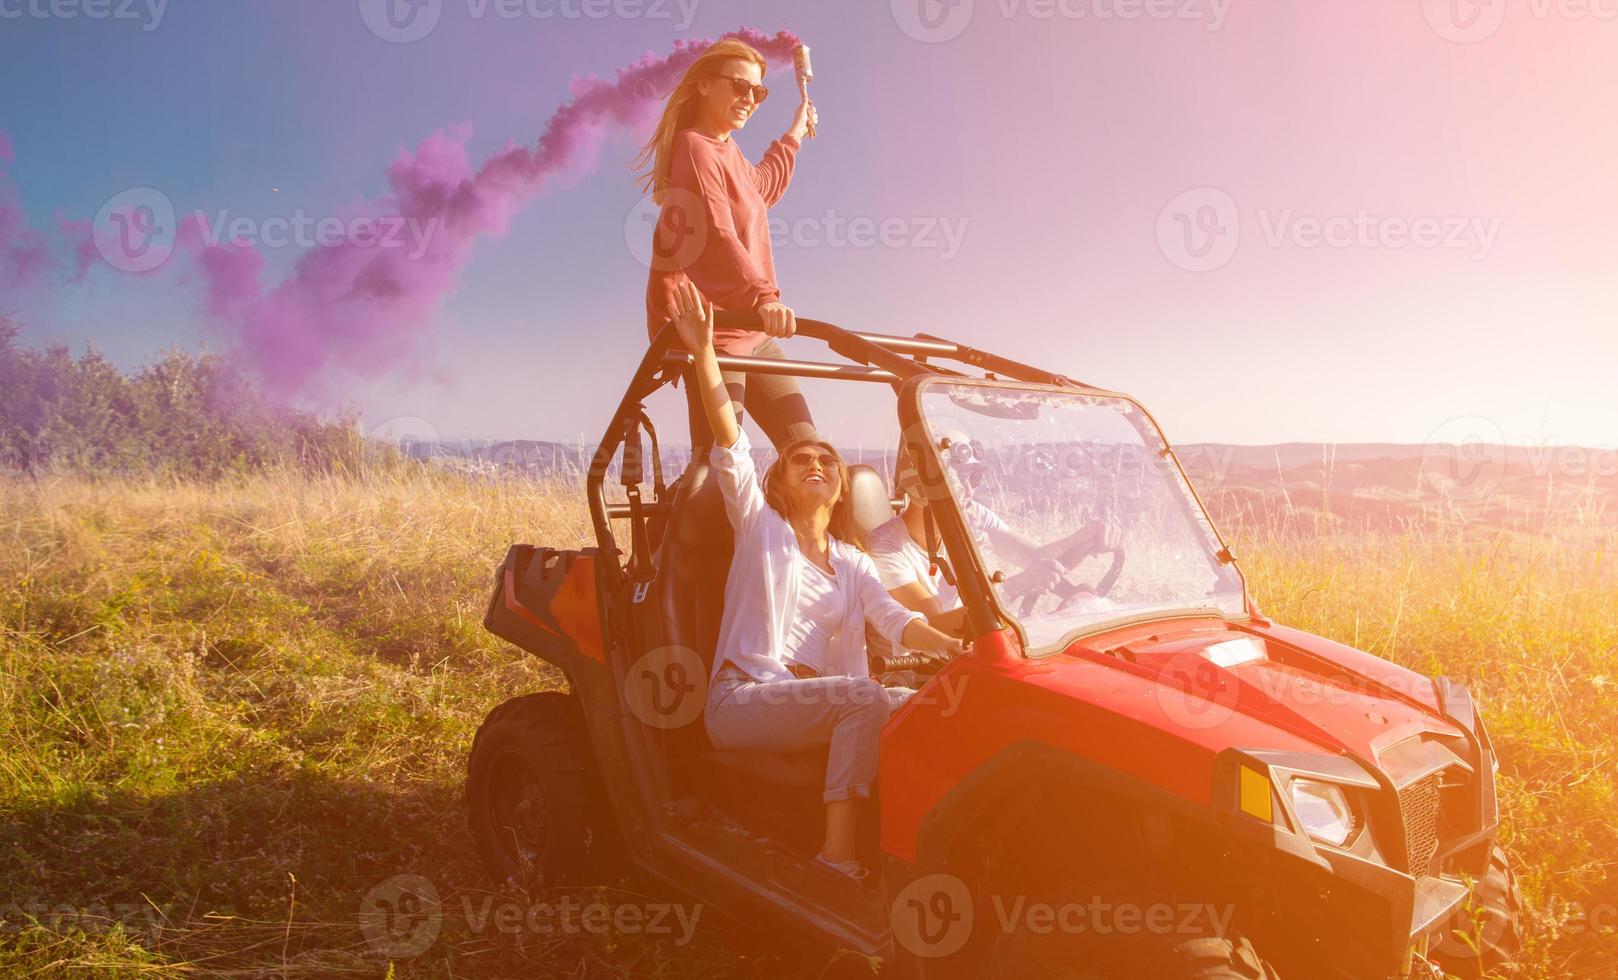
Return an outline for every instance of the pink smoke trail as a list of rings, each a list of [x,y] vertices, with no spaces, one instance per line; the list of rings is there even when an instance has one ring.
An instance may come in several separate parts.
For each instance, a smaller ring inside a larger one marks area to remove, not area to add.
[[[46,266],[49,255],[45,238],[28,225],[18,195],[9,178],[9,166],[15,161],[15,149],[8,134],[0,130],[0,304],[8,303],[14,294],[32,283]],[[0,306],[0,312],[5,312],[4,306]]]
[[[73,255],[74,274],[69,282],[76,284],[82,282],[100,255],[94,236],[94,223],[90,220],[75,220],[59,215],[57,220],[59,233],[68,246]]]
[[[571,83],[572,98],[554,112],[534,146],[510,145],[474,169],[467,155],[470,127],[453,127],[432,134],[412,152],[401,151],[386,171],[390,191],[367,208],[379,217],[404,220],[427,234],[409,248],[368,247],[351,242],[314,248],[301,255],[289,277],[266,292],[258,282],[264,259],[254,248],[232,243],[207,243],[196,221],[181,222],[178,245],[194,255],[204,283],[206,315],[238,343],[240,353],[261,374],[271,392],[283,398],[301,396],[332,404],[344,379],[417,369],[413,359],[432,310],[454,287],[478,237],[503,233],[518,208],[557,184],[566,185],[595,170],[606,135],[615,128],[639,136],[685,69],[714,41],[676,42],[674,53],[662,58],[650,53],[616,73],[615,81],[588,75]],[[725,35],[754,45],[772,64],[789,63],[799,39],[784,30],[773,37],[745,28]]]

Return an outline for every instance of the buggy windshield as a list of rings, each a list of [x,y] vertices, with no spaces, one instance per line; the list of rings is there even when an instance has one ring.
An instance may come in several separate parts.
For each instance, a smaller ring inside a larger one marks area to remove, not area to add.
[[[1154,424],[1134,402],[1120,396],[1061,389],[1002,387],[991,382],[931,381],[921,390],[920,405],[925,434],[938,455],[921,467],[944,478],[928,480],[930,498],[947,491],[961,511],[971,539],[1003,609],[1022,624],[1031,653],[1127,621],[1201,612],[1238,619],[1246,615],[1244,582],[1234,565],[1220,558],[1222,546]]]

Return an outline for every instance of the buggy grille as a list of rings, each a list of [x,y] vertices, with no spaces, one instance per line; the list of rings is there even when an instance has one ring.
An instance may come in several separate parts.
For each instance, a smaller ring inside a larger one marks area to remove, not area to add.
[[[1417,878],[1434,873],[1432,863],[1438,847],[1441,811],[1440,796],[1440,772],[1422,778],[1400,790],[1398,795],[1405,836],[1409,873]]]

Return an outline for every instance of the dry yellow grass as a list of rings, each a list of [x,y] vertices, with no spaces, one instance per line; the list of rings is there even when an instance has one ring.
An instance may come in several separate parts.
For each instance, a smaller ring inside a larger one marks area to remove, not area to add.
[[[447,904],[480,894],[481,876],[465,836],[460,791],[466,749],[482,714],[509,695],[557,686],[555,674],[480,629],[491,571],[512,540],[576,546],[589,536],[580,493],[563,486],[473,484],[442,475],[408,472],[322,479],[283,473],[222,485],[61,480],[0,483],[0,948],[0,974],[381,976],[389,967],[369,950],[356,922],[360,900],[372,886],[404,872],[433,880]],[[1618,975],[1618,940],[1580,927],[1572,915],[1618,904],[1612,864],[1618,851],[1614,718],[1618,716],[1618,585],[1611,530],[1571,528],[1543,538],[1418,535],[1315,538],[1239,528],[1234,536],[1256,595],[1275,617],[1421,669],[1467,677],[1481,698],[1502,754],[1507,831],[1532,909],[1532,976]],[[748,964],[719,928],[705,924],[693,946],[579,935],[535,944],[448,928],[428,954],[397,964],[398,976],[502,976],[587,970],[592,974],[684,976],[783,974],[780,963]]]

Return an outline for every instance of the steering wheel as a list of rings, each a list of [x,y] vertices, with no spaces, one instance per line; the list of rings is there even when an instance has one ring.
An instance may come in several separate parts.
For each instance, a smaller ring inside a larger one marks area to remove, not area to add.
[[[1117,583],[1126,561],[1126,553],[1122,545],[1086,551],[1071,566],[1056,558],[1045,558],[1004,582],[1002,587],[1006,601],[1019,616],[1026,609],[1032,609],[1045,595],[1055,595],[1063,605],[1086,593],[1099,598],[1107,598]],[[1108,569],[1094,587],[1067,582],[1066,576],[1081,560],[1098,554],[1111,554],[1112,559]],[[1060,572],[1057,581],[1050,585],[1045,584],[1050,568],[1044,576],[1038,575],[1040,564],[1048,563]]]

